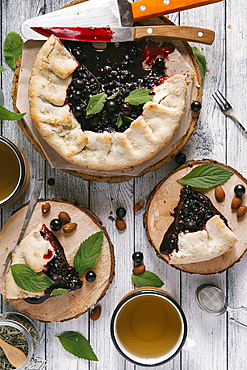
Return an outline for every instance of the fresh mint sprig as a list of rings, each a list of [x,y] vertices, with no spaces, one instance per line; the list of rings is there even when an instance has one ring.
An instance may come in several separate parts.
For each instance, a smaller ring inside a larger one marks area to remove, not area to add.
[[[10,267],[12,268],[11,269],[12,275],[16,284],[22,289],[29,292],[36,293],[41,292],[45,290],[53,284],[53,282],[48,276],[44,275],[36,275],[33,269],[28,266],[29,265],[21,264],[15,264]]]
[[[152,90],[144,88],[140,88],[133,91],[125,98],[125,102],[130,104],[131,105],[137,105],[144,104],[147,102],[152,100],[152,96],[150,96],[150,92],[152,92]]]
[[[193,52],[196,58],[199,68],[202,80],[204,79],[206,71],[206,59],[204,55],[199,51],[197,47],[193,46],[195,47],[192,47]]]
[[[5,60],[12,69],[16,69],[16,64],[19,58],[22,53],[23,45],[23,40],[20,35],[15,32],[11,32],[7,34],[4,44],[4,48],[3,48]]]
[[[90,344],[84,336],[77,332],[73,331],[68,331],[56,336],[59,340],[65,350],[77,357],[83,359],[85,359],[91,361],[98,361],[98,359],[93,351],[91,346]]]
[[[203,164],[196,167],[181,179],[177,180],[180,183],[184,185],[189,185],[192,187],[202,189],[209,189],[216,186],[220,185],[227,181],[234,173],[228,170],[221,166],[210,164]]]
[[[164,283],[155,273],[145,270],[143,273],[139,274],[135,274],[133,273],[131,277],[133,283],[138,287],[144,287],[148,286],[157,287],[159,288],[163,286],[164,284]]]
[[[101,253],[103,242],[103,231],[96,232],[98,233],[93,234],[85,240],[81,244],[75,256],[74,261],[74,267],[78,274],[80,275],[91,269],[94,265]]]

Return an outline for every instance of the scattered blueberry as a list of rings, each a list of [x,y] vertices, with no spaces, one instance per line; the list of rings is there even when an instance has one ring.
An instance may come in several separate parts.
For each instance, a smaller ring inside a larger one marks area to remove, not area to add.
[[[121,112],[126,116],[128,116],[131,112],[131,107],[129,103],[123,103],[121,106]]]
[[[195,101],[191,103],[191,109],[195,112],[197,112],[201,110],[201,103],[199,101]]]
[[[184,153],[180,152],[174,157],[176,158],[174,158],[177,164],[181,165],[185,163],[186,161],[186,155]]]
[[[62,226],[62,221],[59,219],[53,219],[52,221],[51,219],[50,226],[53,231],[58,231],[62,228],[63,224]]]
[[[123,207],[119,207],[119,209],[118,207],[116,211],[117,217],[121,218],[125,217],[126,213],[126,209]]]
[[[108,100],[105,105],[106,110],[110,113],[114,113],[116,110],[116,102],[112,100]]]
[[[88,282],[92,282],[96,279],[96,275],[94,271],[88,271],[86,274],[86,279]]]
[[[143,260],[143,253],[141,252],[135,252],[132,254],[132,258],[135,263],[141,263]]]
[[[241,184],[239,184],[235,186],[234,191],[236,195],[236,196],[241,198],[242,196],[245,192],[245,187]]]

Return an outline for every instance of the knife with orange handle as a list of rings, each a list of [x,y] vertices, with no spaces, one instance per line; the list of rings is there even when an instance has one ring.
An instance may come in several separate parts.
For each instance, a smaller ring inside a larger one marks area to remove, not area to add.
[[[141,1],[136,1],[131,4],[133,19],[135,21],[139,21],[148,18],[152,17],[181,11],[193,8],[211,4],[222,1],[223,0],[154,0],[156,1],[150,0],[139,0]]]

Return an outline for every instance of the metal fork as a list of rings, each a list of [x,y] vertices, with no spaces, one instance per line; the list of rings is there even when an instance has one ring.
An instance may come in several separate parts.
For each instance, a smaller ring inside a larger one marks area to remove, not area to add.
[[[216,92],[212,94],[213,97],[220,108],[223,114],[227,115],[226,116],[231,118],[234,122],[238,124],[241,129],[247,134],[247,130],[245,128],[239,121],[236,117],[233,110],[232,106],[230,104],[225,98],[219,90],[216,91]]]

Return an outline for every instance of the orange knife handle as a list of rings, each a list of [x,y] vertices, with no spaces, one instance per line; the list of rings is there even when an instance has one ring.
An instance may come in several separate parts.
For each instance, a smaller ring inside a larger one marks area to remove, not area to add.
[[[138,21],[144,19],[157,16],[189,9],[215,3],[223,0],[154,0],[140,0],[132,3],[131,4],[133,16],[134,21]]]

